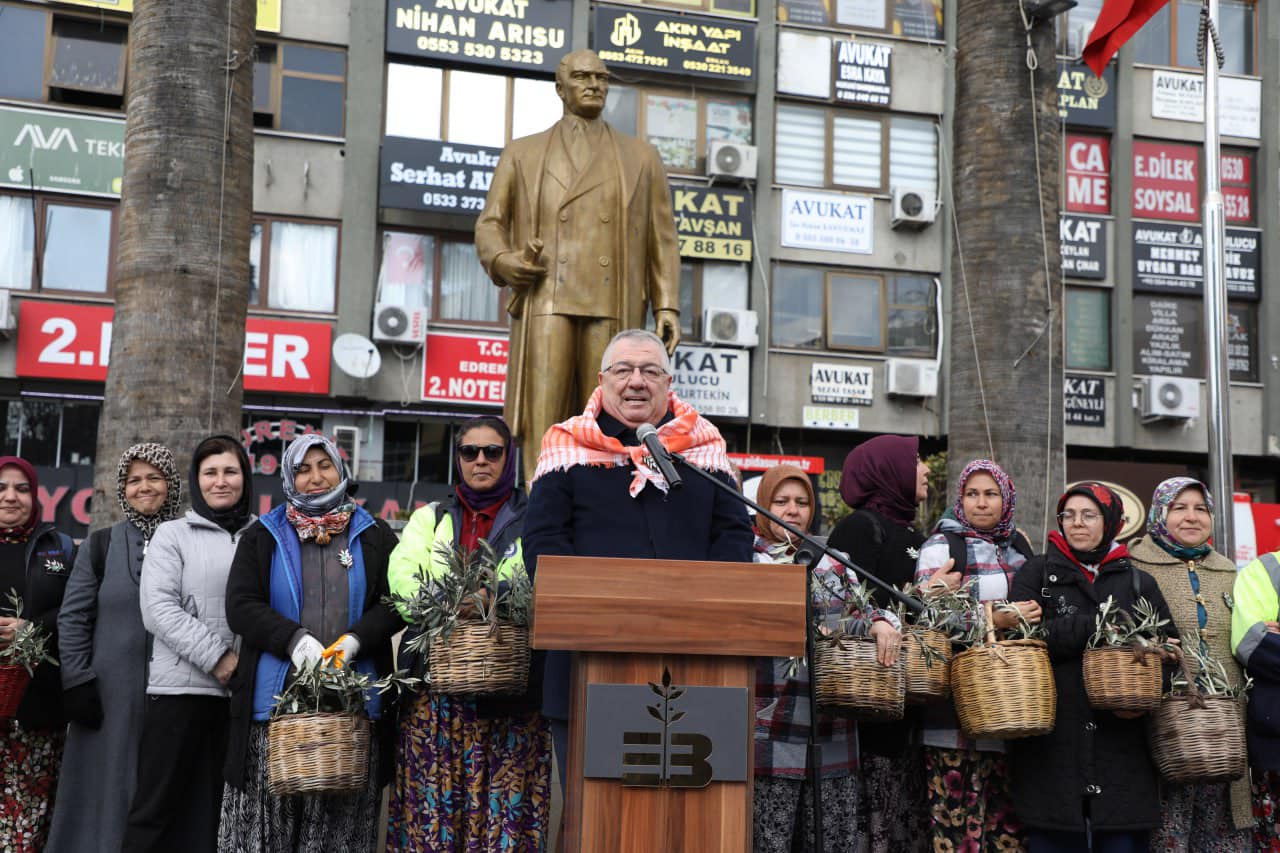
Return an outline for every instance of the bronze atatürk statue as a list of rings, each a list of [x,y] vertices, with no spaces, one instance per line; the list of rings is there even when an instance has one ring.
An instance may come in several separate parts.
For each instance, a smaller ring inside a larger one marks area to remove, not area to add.
[[[556,90],[564,104],[564,116],[547,131],[511,141],[501,156],[475,234],[479,259],[495,284],[513,289],[508,308],[512,322],[505,414],[513,431],[522,439],[526,479],[532,474],[543,433],[553,424],[579,412],[595,386],[605,345],[619,329],[644,327],[646,305],[651,306],[658,334],[671,352],[679,341],[679,253],[665,170],[654,146],[617,131],[600,118],[608,90],[608,71],[593,50],[567,54],[557,69]]]

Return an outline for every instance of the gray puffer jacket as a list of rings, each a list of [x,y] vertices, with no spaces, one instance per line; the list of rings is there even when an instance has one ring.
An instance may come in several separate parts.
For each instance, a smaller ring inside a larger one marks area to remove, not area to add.
[[[256,519],[253,515],[234,536],[191,510],[184,517],[159,525],[149,544],[142,568],[140,595],[143,624],[154,636],[147,691],[150,695],[230,695],[211,673],[221,657],[232,648],[234,637],[225,619],[225,594],[228,574],[240,536]]]

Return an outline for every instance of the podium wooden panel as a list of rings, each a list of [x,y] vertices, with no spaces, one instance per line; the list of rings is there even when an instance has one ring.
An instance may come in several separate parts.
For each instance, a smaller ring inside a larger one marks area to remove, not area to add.
[[[753,691],[757,656],[798,656],[804,654],[804,566],[543,556],[538,562],[531,643],[537,648],[574,651],[569,750],[566,780],[564,850],[568,853],[745,853],[751,849]],[[713,782],[705,788],[629,787],[614,779],[583,778],[587,686],[591,684],[645,684],[659,680],[665,667],[677,685],[745,688],[748,696],[748,724],[737,741],[747,758],[747,779],[743,782]]]

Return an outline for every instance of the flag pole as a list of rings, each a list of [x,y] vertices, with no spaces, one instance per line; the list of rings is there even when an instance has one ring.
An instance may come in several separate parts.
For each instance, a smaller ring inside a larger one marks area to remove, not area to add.
[[[1209,447],[1210,490],[1215,495],[1214,518],[1214,541],[1218,551],[1235,562],[1235,540],[1233,526],[1233,499],[1234,483],[1231,449],[1229,371],[1226,355],[1227,308],[1225,282],[1225,228],[1221,176],[1219,128],[1217,52],[1210,33],[1215,32],[1219,14],[1219,0],[1205,0],[1210,26],[1200,32],[1208,40],[1203,48],[1204,66],[1204,153],[1205,189],[1203,209],[1203,253],[1205,325],[1206,331],[1208,416],[1206,422]]]

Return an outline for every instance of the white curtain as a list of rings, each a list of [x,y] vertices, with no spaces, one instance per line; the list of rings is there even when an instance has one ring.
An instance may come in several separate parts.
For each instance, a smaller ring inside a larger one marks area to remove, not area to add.
[[[498,321],[498,299],[501,292],[489,279],[478,261],[473,243],[448,241],[441,244],[440,309],[440,318],[444,320],[462,320],[492,323]]]
[[[822,186],[825,180],[826,132],[825,109],[779,104],[777,108],[775,130],[776,149],[775,154],[775,178],[778,183],[802,186]]]
[[[12,289],[30,289],[31,282],[34,240],[33,236],[34,224],[31,198],[0,195],[0,287]]]
[[[268,307],[287,310],[332,313],[335,309],[335,296],[338,231],[337,227],[282,221],[271,222],[271,232],[268,274]]]

